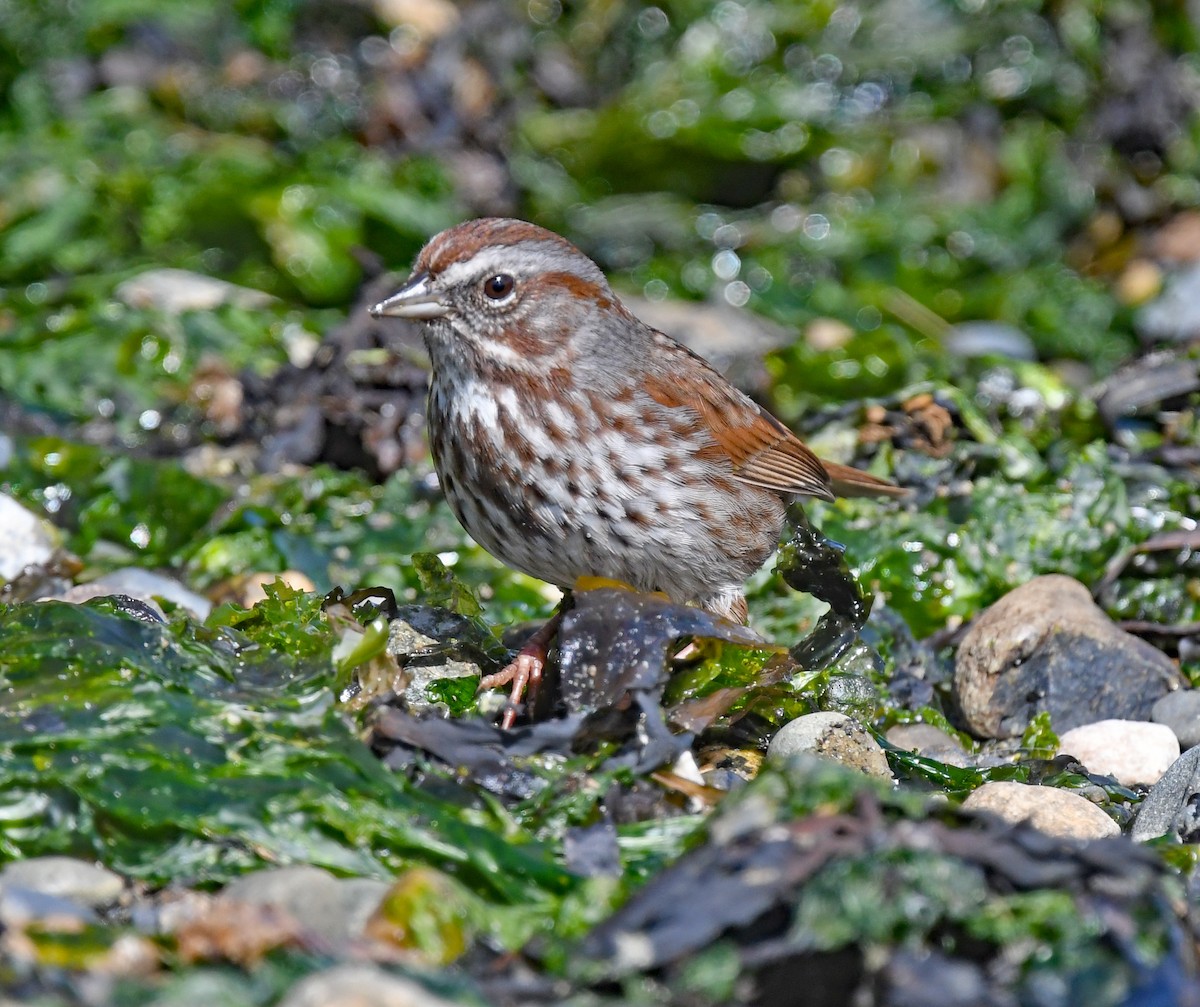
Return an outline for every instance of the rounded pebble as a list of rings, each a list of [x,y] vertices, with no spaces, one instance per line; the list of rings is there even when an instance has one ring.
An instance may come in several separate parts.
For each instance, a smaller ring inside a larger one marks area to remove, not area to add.
[[[953,689],[971,733],[983,738],[1018,738],[1038,712],[1049,712],[1056,729],[1064,730],[1105,719],[1146,720],[1154,703],[1183,684],[1176,665],[1152,645],[1121,630],[1094,602],[1087,587],[1066,575],[1046,575],[1035,578],[1004,596],[980,614],[964,636],[956,656]]]
[[[281,999],[279,1007],[453,1007],[453,1003],[437,996],[413,980],[392,974],[376,966],[361,964],[348,964],[333,967],[297,982]]]
[[[44,856],[8,863],[0,873],[0,886],[16,886],[46,895],[67,899],[79,905],[93,908],[108,905],[116,901],[125,890],[125,881],[121,876],[104,867],[84,860],[63,856]]]
[[[1140,806],[1130,836],[1136,841],[1146,841],[1169,833],[1184,843],[1200,842],[1200,746],[1188,750],[1174,763],[1153,787]]]
[[[886,732],[887,741],[898,748],[913,752],[921,756],[934,759],[948,765],[964,768],[973,764],[970,756],[958,741],[946,732],[932,725],[923,723],[896,724]]]
[[[1169,726],[1177,737],[1181,750],[1190,749],[1200,744],[1200,690],[1192,689],[1180,689],[1161,698],[1153,706],[1151,712],[1151,721]]]
[[[339,879],[323,869],[308,865],[294,865],[257,871],[237,879],[226,886],[219,895],[221,899],[274,907],[285,912],[307,930],[335,943],[346,943],[360,938],[368,919],[379,905],[389,887],[384,881],[366,878]]]
[[[97,917],[93,910],[73,900],[12,884],[0,886],[0,923],[5,927],[22,929],[35,924],[48,931],[72,931],[97,922]],[[0,1004],[8,1005],[0,999]]]
[[[130,567],[111,571],[91,581],[71,587],[59,595],[49,596],[42,600],[59,600],[80,604],[97,597],[125,596],[144,602],[165,619],[165,615],[157,599],[164,599],[182,608],[199,620],[206,619],[214,606],[208,599],[191,590],[176,580],[153,571]]]
[[[987,321],[968,321],[951,326],[943,338],[947,352],[960,357],[1001,356],[1019,360],[1033,361],[1037,359],[1036,349],[1030,337],[1021,330],[1007,323]]]
[[[308,593],[316,591],[316,585],[305,573],[294,570],[285,570],[280,572],[260,572],[249,575],[242,584],[239,593],[238,602],[242,607],[250,608],[267,598],[265,587],[278,581],[295,590]]]
[[[1114,287],[1114,292],[1119,301],[1126,305],[1135,307],[1147,302],[1160,293],[1163,287],[1164,277],[1162,269],[1155,263],[1147,259],[1133,259],[1118,277]]]
[[[1159,296],[1140,308],[1135,319],[1135,325],[1141,335],[1148,340],[1168,342],[1188,340],[1200,329],[1200,264],[1193,264],[1172,276]]]
[[[985,783],[969,795],[962,805],[964,809],[990,813],[1010,823],[1027,822],[1039,831],[1058,838],[1093,839],[1112,837],[1121,834],[1118,825],[1097,806],[1079,795],[1058,788],[1038,786],[1008,781]]]
[[[836,761],[871,776],[891,780],[892,776],[886,756],[874,738],[860,725],[842,713],[829,711],[804,715],[786,724],[771,741],[767,753],[769,758],[783,759],[799,753],[810,753]]]
[[[249,308],[263,307],[275,300],[270,294],[205,275],[177,268],[155,268],[143,272],[122,282],[116,289],[116,297],[129,306],[136,308],[152,308],[174,315],[189,311],[210,311],[224,304],[232,304]]]
[[[1126,786],[1156,783],[1180,755],[1179,742],[1170,728],[1165,725],[1142,721],[1104,720],[1075,728],[1060,735],[1059,753],[1072,755],[1092,772],[1111,776]]]
[[[42,565],[49,561],[53,554],[56,544],[54,532],[47,522],[10,497],[0,493],[0,580],[13,580],[27,567]]]

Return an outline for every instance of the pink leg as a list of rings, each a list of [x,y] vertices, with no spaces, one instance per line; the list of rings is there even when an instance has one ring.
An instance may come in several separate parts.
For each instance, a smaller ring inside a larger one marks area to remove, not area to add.
[[[531,636],[521,649],[516,658],[498,673],[483,677],[479,684],[479,690],[496,688],[512,682],[510,697],[501,722],[502,729],[507,730],[513,726],[517,713],[517,708],[528,685],[531,698],[535,697],[541,682],[550,643],[558,631],[563,612],[559,611]]]

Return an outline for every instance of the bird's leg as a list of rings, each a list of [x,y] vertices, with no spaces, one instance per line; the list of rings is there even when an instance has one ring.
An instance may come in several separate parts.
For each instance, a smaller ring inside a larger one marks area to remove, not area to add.
[[[700,607],[713,614],[741,626],[748,625],[748,604],[743,593],[739,591],[716,596],[702,603]],[[689,660],[701,651],[694,641],[688,643],[674,655],[675,662]]]
[[[480,678],[479,690],[496,688],[512,682],[510,697],[501,721],[501,729],[508,730],[514,725],[517,709],[528,685],[531,699],[536,695],[542,679],[550,643],[557,633],[565,611],[561,606],[558,611],[525,642],[515,659],[498,673]]]

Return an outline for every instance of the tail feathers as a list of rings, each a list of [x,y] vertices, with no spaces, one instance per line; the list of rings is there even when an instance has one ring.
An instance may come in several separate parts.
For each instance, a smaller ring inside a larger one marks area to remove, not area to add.
[[[822,459],[822,463],[829,475],[832,488],[835,495],[841,497],[859,497],[876,496],[903,497],[909,495],[910,491],[887,480],[876,477],[858,469]]]

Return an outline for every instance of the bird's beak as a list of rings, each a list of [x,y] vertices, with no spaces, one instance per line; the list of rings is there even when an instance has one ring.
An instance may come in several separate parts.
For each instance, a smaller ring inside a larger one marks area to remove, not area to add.
[[[418,320],[429,320],[443,317],[450,313],[450,307],[439,293],[430,289],[428,274],[420,273],[410,278],[406,284],[397,292],[369,309],[370,314],[374,317],[394,317]]]

